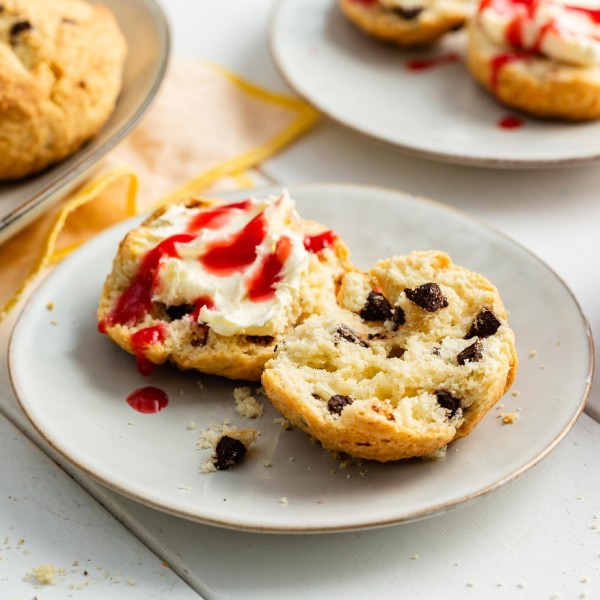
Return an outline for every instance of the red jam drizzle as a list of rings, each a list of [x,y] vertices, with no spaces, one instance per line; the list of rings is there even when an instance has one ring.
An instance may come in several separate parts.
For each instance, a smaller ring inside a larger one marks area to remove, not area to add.
[[[119,299],[115,308],[99,326],[99,330],[103,332],[107,325],[119,324],[124,325],[134,323],[143,317],[151,309],[151,293],[156,271],[163,256],[178,257],[176,244],[189,242],[196,237],[190,234],[176,234],[164,240],[146,254],[142,262],[139,270],[129,287],[123,293]]]
[[[490,84],[493,91],[497,91],[498,87],[500,71],[505,65],[515,61],[527,58],[527,54],[520,52],[509,52],[495,56],[491,61]]]
[[[454,63],[460,61],[460,56],[456,53],[450,53],[432,58],[417,59],[411,60],[406,63],[406,67],[411,71],[423,71],[446,64]]]
[[[132,347],[136,357],[136,364],[138,371],[141,375],[148,376],[155,370],[155,364],[145,357],[145,350],[152,345],[164,341],[166,334],[166,328],[162,323],[154,326],[141,329],[131,335],[130,340]]]
[[[498,120],[498,126],[503,129],[508,129],[510,130],[519,128],[524,125],[524,121],[518,117],[512,115],[508,115]]]
[[[257,254],[257,246],[261,244],[267,234],[267,223],[264,213],[260,213],[238,232],[223,241],[215,242],[199,259],[206,269],[218,276],[227,276],[243,269],[253,263]]]
[[[566,5],[565,8],[569,10],[576,11],[584,13],[596,24],[600,24],[600,9],[594,9],[585,7],[569,5]]]
[[[154,414],[163,410],[168,404],[168,396],[164,391],[157,387],[149,386],[148,387],[138,388],[128,396],[126,400],[129,406],[140,413],[149,414]]]
[[[262,302],[268,300],[274,296],[275,292],[275,285],[281,280],[283,267],[294,249],[291,241],[288,237],[284,236],[277,241],[275,251],[264,258],[260,266],[247,283],[247,293],[250,300],[254,302]]]
[[[194,301],[195,309],[191,314],[191,318],[193,321],[197,321],[201,310],[204,306],[210,309],[216,308],[215,307],[213,299],[208,296],[201,296]]]
[[[223,205],[210,210],[200,212],[190,220],[187,227],[187,231],[191,233],[195,233],[202,229],[218,229],[225,226],[232,219],[234,210],[246,211],[251,205],[251,200],[245,200],[240,202]]]
[[[306,250],[310,252],[317,253],[328,247],[332,246],[337,238],[337,234],[332,230],[325,230],[327,231],[311,236],[305,236],[303,243]]]

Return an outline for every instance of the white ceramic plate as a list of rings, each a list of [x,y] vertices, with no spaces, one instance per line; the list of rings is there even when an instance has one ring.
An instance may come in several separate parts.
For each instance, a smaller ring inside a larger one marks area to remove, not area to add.
[[[452,34],[432,50],[406,51],[371,40],[343,17],[334,0],[281,0],[273,19],[271,30],[271,48],[274,59],[282,75],[297,92],[335,121],[367,136],[424,157],[457,163],[498,167],[533,167],[578,164],[600,158],[600,122],[574,124],[536,120],[520,116],[523,126],[517,129],[504,129],[498,126],[499,119],[516,114],[501,106],[472,80],[463,62],[454,62],[421,71],[408,70],[409,61],[449,55],[452,51],[462,57],[465,39],[464,32]]]
[[[163,79],[169,54],[169,34],[168,25],[158,4],[153,0],[89,0],[103,3],[110,8],[116,17],[127,41],[128,51],[124,71],[122,90],[114,111],[106,125],[95,137],[72,156],[38,175],[29,177],[13,183],[0,183],[0,243],[24,227],[79,184],[99,160],[129,132],[149,107]]]
[[[43,437],[70,461],[108,487],[148,505],[190,519],[226,527],[263,531],[294,532],[334,531],[372,527],[412,520],[444,511],[492,491],[525,471],[546,455],[570,429],[581,410],[590,384],[592,357],[591,340],[586,322],[568,288],[543,264],[522,247],[484,225],[442,205],[390,190],[329,184],[292,187],[301,214],[334,227],[347,241],[359,266],[366,267],[379,258],[416,249],[438,248],[450,252],[457,263],[482,272],[500,287],[516,334],[521,364],[513,389],[520,394],[504,398],[504,413],[521,409],[519,421],[503,426],[494,409],[470,436],[452,445],[445,458],[436,462],[413,460],[385,464],[367,463],[344,468],[299,430],[285,431],[272,420],[278,416],[269,405],[259,421],[250,421],[235,414],[232,382],[162,367],[147,379],[137,373],[133,358],[97,332],[95,312],[99,292],[119,242],[132,223],[122,224],[104,233],[73,254],[51,274],[25,307],[12,336],[9,359],[12,382],[22,406]],[[239,427],[257,427],[262,433],[250,455],[233,470],[203,475],[198,465],[210,456],[210,451],[195,448],[201,429],[228,418]],[[158,414],[137,414],[124,400],[131,391],[150,384],[167,391],[171,403]],[[186,429],[191,420],[198,428]]]

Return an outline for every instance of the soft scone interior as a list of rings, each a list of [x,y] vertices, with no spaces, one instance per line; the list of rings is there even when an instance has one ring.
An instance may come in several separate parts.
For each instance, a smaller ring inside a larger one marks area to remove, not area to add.
[[[506,320],[506,313],[496,289],[482,276],[452,264],[448,256],[438,252],[416,252],[407,256],[380,261],[366,274],[355,271],[344,276],[339,296],[341,309],[334,314],[311,317],[278,345],[275,357],[267,364],[263,379],[265,390],[275,406],[297,425],[321,441],[325,447],[357,456],[385,461],[429,454],[458,436],[467,435],[512,383],[517,368],[513,333]],[[409,300],[406,291],[436,283],[447,305],[430,311]],[[370,294],[371,300],[383,297],[390,306],[368,311]],[[489,319],[487,330],[473,326],[486,320],[486,314]]]

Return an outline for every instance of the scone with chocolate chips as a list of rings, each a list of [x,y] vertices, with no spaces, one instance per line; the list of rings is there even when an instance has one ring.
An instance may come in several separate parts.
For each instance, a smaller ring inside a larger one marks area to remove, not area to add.
[[[344,277],[338,299],[342,308],[336,313],[309,318],[279,343],[274,358],[267,363],[262,379],[263,387],[274,406],[293,423],[317,439],[328,449],[363,458],[387,461],[430,454],[455,439],[468,434],[512,384],[518,366],[513,333],[508,324],[504,307],[495,287],[481,275],[457,266],[443,252],[427,251],[380,261],[366,273],[351,271]]]
[[[0,180],[16,179],[38,171],[70,155],[96,134],[109,118],[121,89],[123,67],[126,54],[126,43],[113,15],[106,7],[77,0],[0,0]]]
[[[232,378],[258,381],[265,363],[273,354],[276,344],[300,322],[312,314],[325,314],[337,309],[337,294],[342,276],[350,267],[349,252],[343,241],[332,231],[317,223],[300,219],[286,191],[279,196],[260,200],[252,198],[230,204],[194,199],[173,203],[158,210],[141,225],[130,232],[121,243],[100,298],[98,313],[99,328],[123,348],[137,357],[139,370],[147,373],[153,365],[169,361],[179,367]]]
[[[410,47],[431,44],[447,33],[462,27],[472,11],[473,0],[338,0],[338,4],[346,17],[363,31],[377,39],[404,47]]]

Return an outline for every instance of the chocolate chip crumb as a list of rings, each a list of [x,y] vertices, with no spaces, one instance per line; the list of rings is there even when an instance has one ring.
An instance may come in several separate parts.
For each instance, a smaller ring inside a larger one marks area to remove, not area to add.
[[[416,6],[414,7],[410,7],[406,8],[400,7],[394,8],[392,11],[400,17],[406,20],[411,20],[415,18],[422,12],[425,8]]]
[[[482,345],[479,341],[475,341],[474,343],[468,346],[460,352],[457,356],[457,361],[459,365],[463,365],[469,361],[474,362],[479,361],[482,357]]]
[[[495,334],[501,324],[500,321],[493,311],[488,308],[482,308],[476,316],[465,338],[468,339],[475,337],[485,338]]]
[[[457,411],[461,406],[461,400],[457,398],[448,392],[444,390],[440,390],[435,392],[436,399],[439,405],[449,411],[450,418],[454,417]]]
[[[342,323],[336,328],[335,335],[347,341],[361,346],[366,348],[368,346],[367,342],[363,339],[351,328],[347,324]]]
[[[327,408],[332,414],[336,414],[340,415],[345,406],[350,405],[354,400],[350,396],[338,394],[331,396],[327,404]]]
[[[166,311],[169,317],[173,321],[180,320],[186,315],[192,313],[195,308],[193,304],[181,304],[183,305],[171,306],[166,307]]]
[[[448,301],[442,292],[438,284],[433,282],[420,285],[413,289],[407,288],[404,290],[408,299],[420,307],[429,312],[435,312],[440,309],[448,306]]]
[[[13,24],[10,30],[10,35],[12,39],[16,37],[23,32],[30,30],[34,27],[32,25],[29,21],[25,20],[23,21],[19,21]]]
[[[393,315],[392,308],[389,302],[382,293],[371,290],[369,293],[365,304],[361,310],[360,315],[364,320],[377,321],[384,321],[392,318]]]
[[[406,351],[405,349],[397,346],[393,346],[387,355],[388,358],[402,358],[404,354]]]
[[[273,336],[263,335],[265,336],[251,335],[247,335],[246,338],[247,341],[254,344],[267,346],[273,342],[274,338]]]
[[[213,462],[217,470],[226,470],[240,462],[247,452],[246,446],[239,439],[224,435],[219,440],[216,446]]]
[[[393,325],[391,330],[395,331],[400,327],[398,326],[405,324],[406,320],[404,310],[399,306],[395,306],[393,310],[393,314],[391,320]]]

